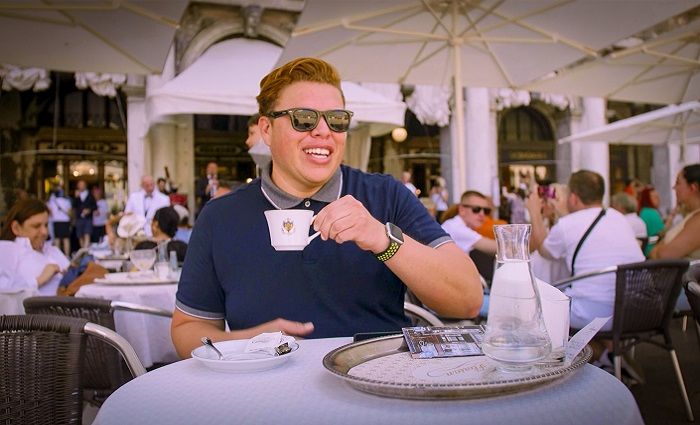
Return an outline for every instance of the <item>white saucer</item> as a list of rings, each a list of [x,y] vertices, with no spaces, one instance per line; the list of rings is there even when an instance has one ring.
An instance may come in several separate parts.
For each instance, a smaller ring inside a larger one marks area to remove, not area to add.
[[[200,362],[210,369],[221,372],[238,373],[255,372],[270,369],[288,361],[293,356],[298,352],[299,346],[297,343],[290,343],[292,351],[287,354],[275,356],[271,356],[263,353],[243,353],[248,340],[232,340],[230,341],[217,342],[213,344],[224,354],[224,360],[219,360],[217,355],[212,348],[204,346],[199,347],[192,351],[192,357]]]

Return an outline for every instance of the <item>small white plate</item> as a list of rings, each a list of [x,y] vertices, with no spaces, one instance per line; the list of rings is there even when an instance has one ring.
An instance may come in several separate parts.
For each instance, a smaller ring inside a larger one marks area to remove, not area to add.
[[[211,369],[219,372],[240,373],[261,371],[273,368],[287,361],[298,352],[299,346],[296,342],[290,344],[293,351],[286,354],[277,356],[272,356],[261,353],[243,353],[248,340],[232,340],[213,343],[224,355],[224,360],[219,360],[217,354],[209,347],[201,346],[192,351],[192,357]]]
[[[168,278],[164,279],[158,278],[153,271],[148,271],[144,272],[132,272],[110,273],[106,274],[104,278],[96,278],[93,282],[107,285],[146,285],[167,284],[178,283],[175,279]]]

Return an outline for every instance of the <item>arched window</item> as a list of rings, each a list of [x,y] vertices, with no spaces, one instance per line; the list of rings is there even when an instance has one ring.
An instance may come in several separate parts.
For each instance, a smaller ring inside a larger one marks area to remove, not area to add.
[[[503,142],[507,144],[516,143],[525,143],[538,142],[551,143],[554,139],[553,133],[549,124],[544,116],[532,107],[518,107],[505,112],[499,127],[499,143]]]
[[[546,116],[535,108],[526,106],[505,110],[501,115],[498,130],[499,173],[501,185],[512,187],[525,186],[529,185],[533,179],[539,181],[553,181],[556,175],[555,160],[555,150],[556,144],[553,130]]]

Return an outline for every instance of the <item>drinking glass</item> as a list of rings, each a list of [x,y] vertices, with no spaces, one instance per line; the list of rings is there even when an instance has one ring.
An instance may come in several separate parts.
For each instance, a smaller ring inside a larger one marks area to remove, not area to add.
[[[150,270],[153,266],[156,259],[156,253],[155,249],[135,249],[131,250],[129,254],[130,260],[136,268],[140,271],[145,271]]]

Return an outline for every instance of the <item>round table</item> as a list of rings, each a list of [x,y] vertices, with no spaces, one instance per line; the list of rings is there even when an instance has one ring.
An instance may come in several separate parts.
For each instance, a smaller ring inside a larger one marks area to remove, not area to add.
[[[115,330],[133,346],[144,366],[149,367],[156,363],[170,363],[179,360],[170,336],[170,318],[126,311],[115,311]],[[130,302],[171,311],[175,309],[175,297],[177,289],[177,283],[171,284],[145,285],[118,285],[96,284],[84,285],[76,293],[75,297],[94,298]]]
[[[448,401],[419,401],[385,398],[359,392],[323,368],[322,357],[336,347],[352,342],[350,338],[301,340],[299,352],[287,362],[272,370],[243,374],[214,372],[193,359],[184,360],[155,370],[127,383],[110,396],[102,406],[94,423],[99,425],[148,423],[173,425],[198,423],[277,424],[417,424],[501,424],[505,425],[586,424],[637,425],[643,423],[637,404],[628,389],[611,375],[591,365],[585,365],[570,376],[541,387],[521,393],[484,399]]]

